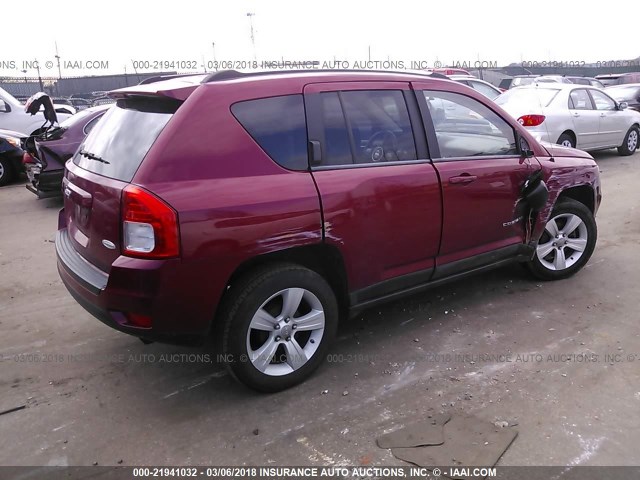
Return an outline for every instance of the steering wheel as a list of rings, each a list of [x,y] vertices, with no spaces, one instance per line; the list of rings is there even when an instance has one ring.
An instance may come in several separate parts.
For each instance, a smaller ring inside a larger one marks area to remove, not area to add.
[[[367,140],[364,152],[364,158],[373,162],[388,161],[387,154],[393,154],[398,159],[397,151],[398,149],[398,140],[396,135],[390,130],[382,130],[375,133]]]

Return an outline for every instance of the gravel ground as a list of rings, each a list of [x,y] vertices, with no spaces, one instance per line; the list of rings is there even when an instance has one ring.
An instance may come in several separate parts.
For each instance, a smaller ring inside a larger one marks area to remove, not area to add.
[[[639,211],[640,154],[620,158],[613,151],[595,154],[602,170],[604,200],[598,216],[599,238],[597,249],[587,267],[571,279],[553,283],[535,282],[517,265],[461,281],[366,312],[342,326],[327,363],[305,384],[275,395],[257,394],[235,383],[214,360],[211,349],[148,344],[110,329],[87,314],[67,293],[56,272],[53,240],[60,201],[39,201],[19,183],[0,190],[0,410],[26,405],[22,410],[0,416],[3,446],[0,450],[0,465],[205,465],[403,465],[388,452],[375,446],[376,436],[439,411],[471,414],[492,422],[507,422],[520,433],[498,465],[637,465],[640,439],[640,330],[638,310],[640,220]]]

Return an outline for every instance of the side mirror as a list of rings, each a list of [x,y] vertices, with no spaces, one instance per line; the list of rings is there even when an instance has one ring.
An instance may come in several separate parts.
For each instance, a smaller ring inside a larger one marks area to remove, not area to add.
[[[624,110],[628,108],[628,103],[626,102],[620,102],[618,105],[618,110]]]
[[[11,109],[10,105],[3,100],[0,100],[0,113],[7,113],[11,111]]]
[[[534,156],[534,152],[531,149],[527,141],[524,137],[520,136],[518,136],[520,151],[521,155],[525,158],[531,158]]]

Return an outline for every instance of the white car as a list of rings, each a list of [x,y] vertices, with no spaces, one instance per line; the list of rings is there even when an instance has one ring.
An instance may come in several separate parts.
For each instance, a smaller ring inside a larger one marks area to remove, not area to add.
[[[600,89],[584,85],[552,83],[544,83],[514,88],[501,95],[494,101],[526,127],[538,140],[586,150],[598,150],[612,148],[618,148],[619,155],[632,155],[639,145],[640,125],[640,113],[629,109],[625,102],[619,103]]]
[[[33,116],[25,112],[25,106],[8,93],[4,89],[0,88],[0,129],[16,131],[26,135],[31,135],[43,125],[46,120],[42,111],[38,112]],[[72,115],[65,113],[57,113],[58,122],[61,122]]]
[[[494,100],[502,93],[500,89],[485,81],[469,75],[449,75],[448,77],[450,79],[469,86],[481,93],[492,100]]]

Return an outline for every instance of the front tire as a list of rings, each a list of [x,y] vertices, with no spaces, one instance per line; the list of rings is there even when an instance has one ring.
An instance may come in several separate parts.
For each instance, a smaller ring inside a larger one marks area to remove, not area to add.
[[[573,275],[587,263],[593,252],[597,241],[597,226],[592,212],[583,204],[571,199],[561,199],[554,208],[538,243],[534,257],[528,264],[530,271],[537,277],[544,280],[559,280]]]
[[[231,287],[222,320],[224,327],[222,351],[232,375],[249,387],[262,392],[275,392],[289,388],[305,380],[322,362],[337,328],[338,320],[338,307],[334,293],[324,278],[312,270],[292,264],[281,264],[258,270],[242,278]]]
[[[627,133],[624,140],[622,145],[617,149],[620,156],[628,156],[633,154],[638,147],[640,138],[640,132],[638,127],[633,126]]]

